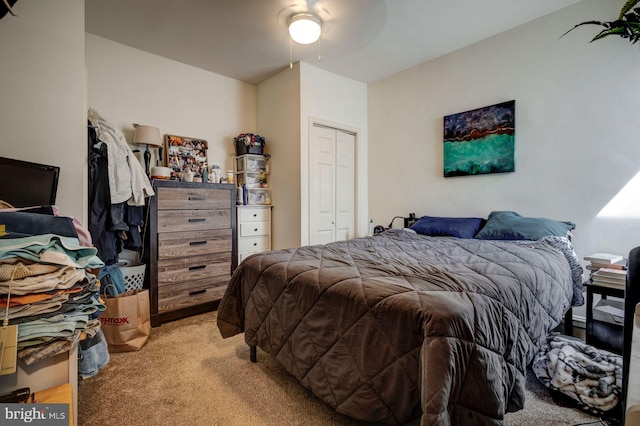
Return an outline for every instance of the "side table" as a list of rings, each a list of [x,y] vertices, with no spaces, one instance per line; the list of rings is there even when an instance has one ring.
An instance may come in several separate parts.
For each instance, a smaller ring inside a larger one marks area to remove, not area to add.
[[[622,354],[623,342],[623,319],[621,318],[596,308],[599,307],[607,307],[620,309],[624,312],[623,302],[620,302],[607,299],[608,296],[624,299],[624,288],[609,287],[596,284],[590,281],[584,283],[587,290],[586,313],[586,343],[605,350],[618,354]],[[601,299],[594,307],[594,294],[601,294]]]

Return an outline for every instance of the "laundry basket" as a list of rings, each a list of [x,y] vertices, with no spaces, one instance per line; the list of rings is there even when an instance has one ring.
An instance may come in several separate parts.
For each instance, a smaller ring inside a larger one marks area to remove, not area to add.
[[[134,262],[130,260],[123,259],[118,262],[118,266],[123,274],[123,279],[124,283],[125,291],[138,290],[143,289],[146,266],[146,264],[139,264]]]

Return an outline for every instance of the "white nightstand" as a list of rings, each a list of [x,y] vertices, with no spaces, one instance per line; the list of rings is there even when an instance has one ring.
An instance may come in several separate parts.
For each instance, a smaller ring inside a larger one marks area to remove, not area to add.
[[[238,251],[238,265],[248,256],[255,253],[271,250],[271,205],[242,205],[237,207]]]

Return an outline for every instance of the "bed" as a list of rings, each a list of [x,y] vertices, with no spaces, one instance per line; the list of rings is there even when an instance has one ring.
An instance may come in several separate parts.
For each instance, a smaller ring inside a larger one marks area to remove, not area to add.
[[[420,421],[424,425],[449,424],[502,424],[505,413],[523,408],[526,369],[549,332],[558,325],[572,305],[580,304],[581,268],[569,241],[564,237],[548,236],[532,241],[506,241],[426,235],[409,230],[390,230],[378,235],[334,243],[261,253],[247,258],[236,270],[218,310],[217,325],[223,337],[244,333],[245,342],[269,353],[290,373],[317,396],[340,412],[356,419],[389,424],[403,424]]]

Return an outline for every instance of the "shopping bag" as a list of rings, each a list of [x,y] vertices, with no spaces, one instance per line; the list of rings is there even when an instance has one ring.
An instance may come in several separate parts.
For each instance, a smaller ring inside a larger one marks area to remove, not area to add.
[[[110,352],[123,352],[140,350],[147,342],[151,333],[149,298],[149,290],[133,290],[113,296],[103,295],[106,308],[99,318],[101,322],[101,326]]]

